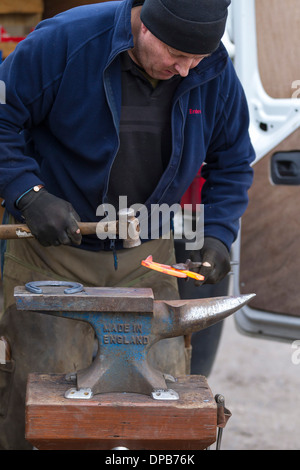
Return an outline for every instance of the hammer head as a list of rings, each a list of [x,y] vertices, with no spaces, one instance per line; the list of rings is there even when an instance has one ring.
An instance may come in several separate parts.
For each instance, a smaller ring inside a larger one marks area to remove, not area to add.
[[[152,289],[102,288],[85,288],[80,292],[69,294],[58,290],[57,281],[53,289],[47,283],[47,291],[37,294],[28,291],[26,287],[17,287],[14,292],[18,310],[36,311],[88,322],[94,329],[98,342],[98,352],[91,366],[85,370],[77,372],[77,390],[90,389],[89,397],[99,393],[116,392],[131,392],[151,395],[157,389],[163,390],[167,388],[164,374],[154,368],[148,363],[147,356],[149,349],[159,340],[187,334],[203,329],[225,318],[238,310],[252,299],[254,295],[208,299],[173,301],[175,302],[154,301]]]

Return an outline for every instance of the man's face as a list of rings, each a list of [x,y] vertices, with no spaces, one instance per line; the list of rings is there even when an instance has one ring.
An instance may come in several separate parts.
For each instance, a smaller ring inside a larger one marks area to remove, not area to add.
[[[195,55],[181,52],[168,46],[157,38],[141,23],[141,28],[135,39],[134,48],[129,52],[132,59],[141,67],[145,70],[148,75],[155,79],[163,80],[167,80],[171,78],[175,75],[179,75],[182,77],[186,77],[191,69],[197,66],[200,62],[202,60],[209,55]]]

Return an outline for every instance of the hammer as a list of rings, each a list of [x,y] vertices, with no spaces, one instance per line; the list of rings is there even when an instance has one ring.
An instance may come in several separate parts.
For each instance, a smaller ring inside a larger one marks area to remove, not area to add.
[[[104,222],[77,222],[78,226],[82,235],[96,234],[100,239],[109,238],[115,238],[118,233],[123,242],[124,248],[131,248],[139,246],[141,244],[140,235],[140,229],[139,220],[134,215],[133,209],[123,209],[119,211],[119,220]],[[8,224],[6,225],[0,225],[0,239],[21,239],[34,238],[29,228],[26,224]]]

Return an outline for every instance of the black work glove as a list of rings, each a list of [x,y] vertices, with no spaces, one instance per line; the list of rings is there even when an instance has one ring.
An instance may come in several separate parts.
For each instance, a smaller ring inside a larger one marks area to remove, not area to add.
[[[203,284],[215,284],[219,282],[227,275],[231,268],[230,259],[230,254],[226,246],[222,242],[215,238],[208,237],[204,239],[204,244],[201,250],[196,253],[191,254],[192,261],[201,261],[202,263],[201,267],[196,270],[205,277],[205,281],[195,281],[195,286],[200,286]]]
[[[33,236],[44,246],[57,246],[61,244],[66,245],[74,244],[78,246],[81,242],[82,237],[76,221],[80,220],[78,215],[70,203],[49,193],[43,188],[36,192],[31,190],[20,199],[18,206]]]

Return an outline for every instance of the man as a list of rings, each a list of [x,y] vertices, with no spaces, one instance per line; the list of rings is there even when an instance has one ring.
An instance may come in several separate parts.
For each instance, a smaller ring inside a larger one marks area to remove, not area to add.
[[[208,283],[218,282],[229,272],[229,250],[237,235],[240,218],[247,206],[247,192],[252,180],[251,162],[255,158],[248,134],[248,113],[244,94],[221,40],[225,27],[230,0],[123,0],[75,8],[43,22],[17,48],[0,67],[0,78],[6,85],[6,104],[0,107],[0,194],[4,199],[9,222],[25,219],[36,239],[29,241],[8,241],[4,258],[4,310],[0,325],[0,336],[5,336],[11,346],[13,363],[0,377],[2,406],[0,418],[0,448],[30,448],[24,439],[24,391],[28,372],[68,372],[85,367],[90,363],[93,349],[93,333],[89,327],[78,322],[37,314],[16,312],[13,296],[13,286],[36,280],[75,280],[86,286],[120,286],[151,287],[157,299],[179,298],[175,278],[145,270],[140,261],[150,254],[160,263],[175,263],[172,236],[150,240],[146,236],[141,246],[130,250],[122,249],[121,240],[101,240],[96,236],[81,236],[77,220],[98,221],[97,208],[109,204],[117,208],[120,196],[126,196],[129,206],[140,203],[150,210],[155,205],[178,203],[202,165],[206,182],[202,195],[205,206],[205,239],[200,254],[207,267],[201,269]],[[183,337],[158,343],[151,360],[164,371],[176,375],[186,371]]]

